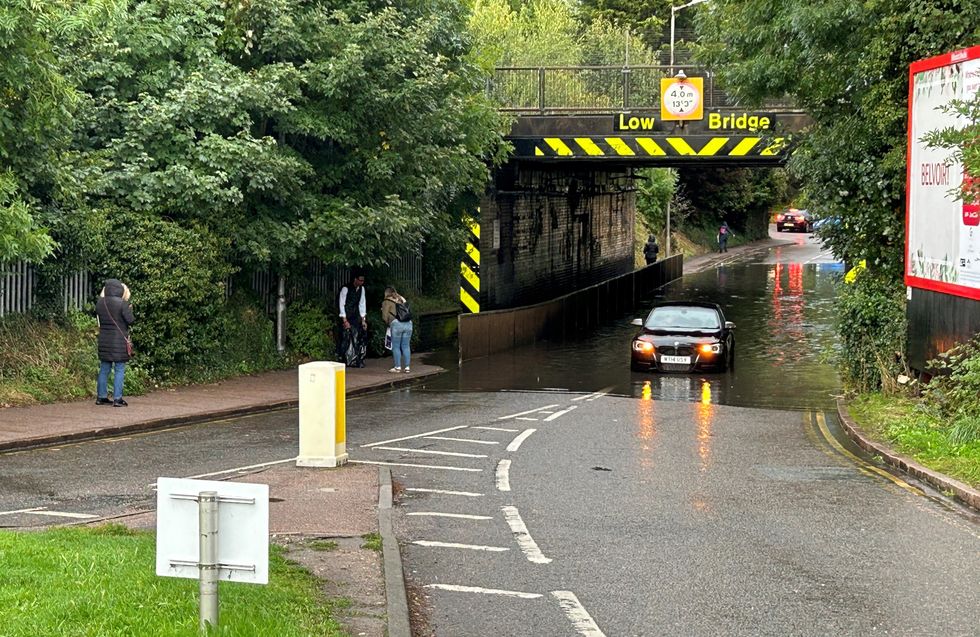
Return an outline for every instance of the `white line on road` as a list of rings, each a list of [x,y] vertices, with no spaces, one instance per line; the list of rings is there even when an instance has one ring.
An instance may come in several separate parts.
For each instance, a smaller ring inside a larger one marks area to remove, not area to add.
[[[214,472],[196,475],[187,477],[186,479],[197,479],[241,471],[243,471],[290,462],[296,460],[296,457],[291,457],[286,459],[261,463],[233,468]],[[155,482],[152,486],[156,487]]]
[[[552,591],[552,595],[557,599],[562,610],[571,622],[575,630],[581,635],[588,637],[606,637],[589,614],[581,604],[575,594],[570,591]]]
[[[361,447],[372,447],[417,438],[419,438],[435,434],[467,428],[467,425],[462,425],[420,433],[420,434],[393,439],[367,444],[361,445]]]
[[[471,428],[476,429],[507,432],[516,432],[520,429],[504,428],[500,427],[484,426],[474,426]]]
[[[450,437],[438,436],[426,436],[425,439],[430,439],[448,441],[462,442],[486,445],[498,445],[499,441],[491,441],[472,439]]]
[[[525,599],[534,599],[542,597],[541,594],[513,591],[498,589],[492,589],[469,586],[442,584],[429,584],[424,587],[428,588],[451,591],[507,596]]]
[[[16,510],[4,511],[0,511],[0,515],[10,515],[23,513],[27,513],[39,511],[46,507],[35,507],[33,508],[22,509]]]
[[[496,485],[499,491],[511,491],[509,480],[509,470],[512,460],[506,459],[499,461],[496,471]]]
[[[469,497],[481,497],[485,495],[481,493],[447,490],[420,488],[405,488],[405,491],[421,492],[450,495],[455,495]]]
[[[554,420],[571,411],[577,408],[577,406],[572,406],[564,410],[556,412],[544,419],[546,423]]]
[[[434,517],[442,517],[459,519],[478,520],[492,520],[491,516],[476,515],[451,513],[435,512],[408,512],[407,516]]]
[[[380,447],[375,447],[376,450],[388,450],[393,451],[414,453],[461,457],[470,458],[486,458],[489,456],[482,454],[473,454],[458,452],[451,452],[432,450],[395,447],[382,446]]]
[[[536,421],[540,420],[538,418],[522,417],[518,417],[514,419],[516,420],[525,421]]]
[[[36,510],[32,511],[23,511],[23,513],[31,515],[38,515],[60,517],[79,519],[94,519],[100,517],[98,515],[64,512],[41,510]]]
[[[502,508],[505,518],[513,533],[522,551],[530,562],[540,564],[547,564],[553,560],[544,556],[531,536],[516,507],[512,506],[504,506]]]
[[[514,438],[511,443],[507,446],[506,450],[510,452],[517,451],[525,440],[537,430],[532,428],[526,430]]]
[[[558,404],[551,404],[545,406],[509,415],[497,418],[497,420],[505,420],[515,418],[520,416],[524,416],[547,409],[553,408],[558,406]]]
[[[453,548],[494,552],[502,552],[509,551],[509,548],[503,547],[477,545],[432,541],[418,540],[411,542],[419,546],[441,548]]]
[[[468,472],[482,472],[482,469],[476,468],[468,468],[448,466],[432,465],[405,463],[386,462],[380,461],[356,460],[350,460],[351,463],[367,464],[385,466],[394,466],[418,468],[446,470]]]

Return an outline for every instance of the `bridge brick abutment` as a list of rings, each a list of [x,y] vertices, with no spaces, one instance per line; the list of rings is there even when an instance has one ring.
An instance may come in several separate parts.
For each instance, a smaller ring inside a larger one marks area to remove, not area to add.
[[[481,304],[484,309],[506,308],[552,298],[632,271],[634,266],[634,224],[636,212],[635,182],[630,168],[581,165],[560,165],[512,162],[498,169],[493,184],[480,203],[480,266]]]

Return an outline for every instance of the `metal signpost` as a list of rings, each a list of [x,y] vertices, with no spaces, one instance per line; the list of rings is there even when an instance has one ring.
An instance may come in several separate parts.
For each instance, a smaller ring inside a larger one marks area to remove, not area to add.
[[[269,486],[260,484],[166,478],[157,478],[157,539],[156,574],[160,576],[198,578],[200,583],[200,629],[217,628],[219,619],[218,580],[268,584]]]

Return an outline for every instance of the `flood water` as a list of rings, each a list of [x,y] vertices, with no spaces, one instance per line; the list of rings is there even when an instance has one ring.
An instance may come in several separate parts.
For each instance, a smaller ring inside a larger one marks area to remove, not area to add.
[[[707,402],[727,405],[792,409],[825,409],[833,407],[833,396],[840,393],[839,379],[829,360],[835,342],[833,301],[835,280],[843,274],[842,266],[827,259],[802,262],[809,252],[795,254],[793,246],[770,249],[770,253],[689,275],[667,287],[662,297],[650,300],[646,307],[600,328],[591,338],[563,343],[548,342],[468,362],[457,368],[454,351],[435,355],[432,361],[453,371],[422,384],[426,390],[493,391],[519,390],[592,392],[602,390],[613,394],[667,400]],[[629,323],[632,318],[645,316],[648,307],[657,300],[699,300],[719,303],[728,319],[736,324],[736,365],[733,372],[696,374],[669,374],[630,371],[630,341],[639,329]]]

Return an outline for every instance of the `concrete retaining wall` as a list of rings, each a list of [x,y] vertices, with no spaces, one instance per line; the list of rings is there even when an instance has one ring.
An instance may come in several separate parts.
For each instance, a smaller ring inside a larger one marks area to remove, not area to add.
[[[575,292],[544,302],[524,307],[460,315],[458,333],[460,361],[475,359],[530,344],[543,339],[559,340],[589,332],[605,321],[619,317],[636,306],[658,288],[683,275],[683,255],[676,255],[671,258]]]

